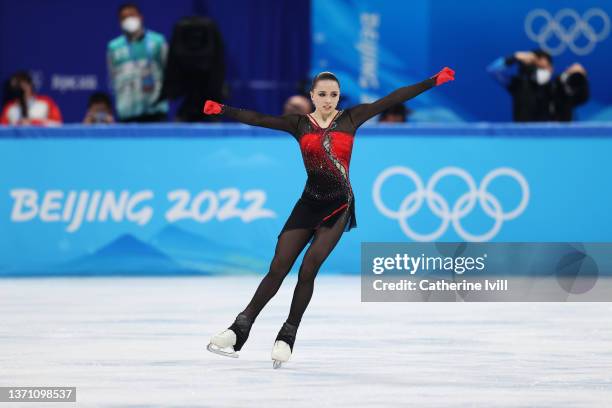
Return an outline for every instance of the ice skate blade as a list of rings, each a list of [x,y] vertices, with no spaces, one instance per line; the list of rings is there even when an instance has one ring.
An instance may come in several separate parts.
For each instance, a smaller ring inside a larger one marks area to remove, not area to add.
[[[234,358],[238,358],[240,356],[234,351],[228,352],[211,343],[210,342],[207,346],[207,350],[211,352],[222,356]]]
[[[273,368],[276,369],[280,368],[282,364],[282,361],[277,360],[273,360]]]

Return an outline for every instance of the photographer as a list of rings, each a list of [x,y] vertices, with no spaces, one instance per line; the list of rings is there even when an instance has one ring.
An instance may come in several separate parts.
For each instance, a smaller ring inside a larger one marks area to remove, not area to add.
[[[553,78],[554,68],[552,58],[549,54],[541,50],[535,50],[530,52],[517,52],[513,55],[506,58],[502,57],[493,62],[486,70],[501,84],[506,88],[513,98],[513,119],[517,122],[544,121],[572,121],[574,108],[586,102],[589,98],[589,85],[586,71],[582,65],[575,63],[558,76]]]
[[[5,125],[28,125],[49,126],[60,125],[62,121],[60,110],[54,101],[49,97],[35,94],[32,78],[26,71],[21,71],[13,74],[9,82],[9,91],[13,98],[7,102],[0,117],[0,124]]]

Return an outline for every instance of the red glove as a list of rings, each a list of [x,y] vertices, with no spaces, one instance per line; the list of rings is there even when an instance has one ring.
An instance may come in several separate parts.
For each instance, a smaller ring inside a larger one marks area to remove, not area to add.
[[[455,71],[450,68],[446,67],[445,66],[439,73],[432,77],[432,78],[436,80],[436,81],[435,85],[438,86],[446,82],[455,80],[454,79]]]
[[[213,101],[209,100],[208,99],[205,103],[203,110],[203,113],[209,115],[215,115],[221,113],[223,105]]]

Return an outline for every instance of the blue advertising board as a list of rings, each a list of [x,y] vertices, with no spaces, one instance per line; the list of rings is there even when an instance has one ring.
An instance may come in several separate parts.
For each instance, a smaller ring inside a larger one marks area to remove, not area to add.
[[[576,110],[576,119],[583,121],[607,121],[612,119],[612,87],[609,80],[609,57],[612,53],[611,23],[612,3],[599,0],[572,1],[568,0],[523,0],[508,2],[494,2],[479,0],[465,2],[417,0],[402,2],[384,2],[373,0],[312,0],[312,35],[311,74],[329,70],[338,75],[347,106],[376,99],[399,87],[418,82],[433,75],[446,65],[456,69],[456,81],[450,86],[420,96],[407,104],[414,112],[410,120],[419,122],[430,121],[458,122],[469,121],[511,121],[512,108],[510,96],[487,72],[486,67],[499,57],[539,48],[545,49],[553,55],[555,74],[559,74],[576,61],[587,69],[591,94],[590,101]]]
[[[54,129],[0,128],[0,232],[0,275],[125,274],[237,274],[266,272],[273,255],[277,236],[303,189],[306,177],[297,141],[288,134],[238,125],[184,126],[125,126],[93,127],[69,126]],[[608,187],[612,164],[608,157],[612,147],[612,127],[585,125],[517,126],[513,125],[401,126],[364,126],[356,136],[349,176],[356,196],[357,228],[345,234],[321,271],[337,273],[359,273],[360,242],[460,241],[485,242],[609,242],[612,237],[612,190]]]

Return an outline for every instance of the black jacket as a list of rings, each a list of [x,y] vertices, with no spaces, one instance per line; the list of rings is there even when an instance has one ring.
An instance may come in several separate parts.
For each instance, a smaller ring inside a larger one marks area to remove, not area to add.
[[[570,75],[563,74],[552,78],[547,84],[539,85],[535,80],[535,67],[522,64],[513,57],[508,57],[505,65],[519,64],[518,74],[512,77],[506,88],[513,97],[513,120],[519,122],[542,121],[573,121],[573,108],[587,102],[589,98],[589,85],[587,77],[580,73],[574,73]]]

